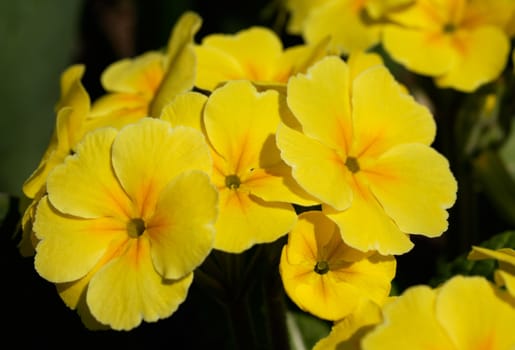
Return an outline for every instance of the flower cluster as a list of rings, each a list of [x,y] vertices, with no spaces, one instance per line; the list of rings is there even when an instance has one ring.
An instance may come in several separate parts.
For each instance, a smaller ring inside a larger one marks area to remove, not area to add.
[[[432,347],[470,349],[473,343],[501,350],[515,344],[509,325],[514,324],[513,250],[490,251],[475,246],[470,258],[493,257],[503,262],[496,274],[497,286],[482,278],[455,277],[436,289],[420,285],[392,298],[392,284],[397,268],[396,257],[413,249],[412,236],[439,237],[448,229],[448,211],[457,200],[458,185],[447,158],[432,146],[438,127],[429,107],[414,97],[371,48],[381,43],[392,58],[414,72],[433,77],[436,85],[469,92],[497,78],[505,67],[515,23],[515,2],[504,0],[481,1],[387,0],[287,0],[285,6],[290,13],[289,32],[301,34],[307,43],[285,48],[276,33],[258,25],[232,34],[212,34],[195,41],[203,20],[194,12],[185,12],[174,26],[166,48],[110,64],[100,78],[106,93],[92,102],[81,81],[85,67],[75,64],[61,74],[61,97],[56,106],[55,131],[39,166],[23,185],[24,194],[31,200],[22,217],[23,237],[19,248],[24,255],[33,255],[38,275],[55,284],[63,303],[76,310],[89,329],[127,330],[171,316],[185,300],[198,267],[215,251],[238,255],[253,247],[285,238],[277,267],[286,295],[303,311],[334,324],[331,334],[316,345],[316,349],[332,349],[341,346],[360,346],[364,349]]]

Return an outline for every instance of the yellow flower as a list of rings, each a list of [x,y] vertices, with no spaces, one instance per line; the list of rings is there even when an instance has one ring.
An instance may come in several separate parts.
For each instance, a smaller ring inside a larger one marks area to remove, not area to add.
[[[271,242],[286,234],[293,226],[297,217],[292,204],[312,205],[317,203],[300,188],[291,175],[291,170],[281,159],[275,141],[275,132],[280,119],[278,104],[278,94],[274,89],[259,93],[249,81],[232,81],[217,89],[208,98],[198,93],[192,92],[177,96],[175,100],[164,109],[160,119],[170,121],[174,125],[185,125],[203,130],[211,147],[214,164],[212,180],[219,190],[220,198],[219,216],[216,225],[216,234],[214,248],[231,253],[239,253],[249,248],[255,244]]]
[[[472,350],[489,349],[494,350],[507,350],[515,348],[515,333],[512,328],[515,323],[515,309],[499,296],[499,291],[485,279],[481,277],[471,277],[455,276],[438,288],[433,290],[426,286],[417,286],[407,289],[400,297],[383,307],[383,322],[365,336],[361,343],[363,350],[386,349],[429,349]]]
[[[257,84],[272,85],[285,85],[289,77],[299,72],[303,72],[313,63],[325,55],[326,42],[317,42],[313,45],[300,45],[288,48],[284,50],[281,41],[273,31],[264,27],[251,27],[233,35],[215,34],[206,36],[199,45],[194,48],[198,59],[196,85],[199,89],[213,90],[218,86],[230,80],[250,80]]]
[[[457,186],[446,158],[429,146],[435,137],[435,123],[427,108],[417,103],[394,79],[383,64],[369,67],[357,74],[338,57],[326,57],[313,66],[306,75],[298,75],[289,80],[287,93],[288,105],[302,127],[302,132],[291,129],[282,124],[278,128],[277,141],[283,160],[293,168],[293,176],[306,191],[323,202],[323,211],[337,223],[345,243],[361,251],[377,250],[384,255],[406,253],[413,245],[407,234],[420,234],[431,237],[440,236],[447,228],[447,209],[455,202]]]
[[[481,85],[495,80],[503,70],[508,58],[510,45],[508,29],[509,22],[515,11],[515,2],[508,0],[454,0],[450,1],[428,0],[417,0],[413,5],[389,16],[393,23],[384,27],[383,43],[386,50],[394,59],[414,72],[434,77],[436,84],[441,87],[448,87],[467,92],[473,91]]]
[[[391,281],[395,275],[396,262],[392,256],[384,257],[372,251],[364,253],[347,246],[342,240],[338,227],[320,211],[309,211],[300,214],[297,223],[288,236],[288,243],[283,247],[280,263],[280,271],[283,284],[288,295],[301,309],[327,320],[339,320],[351,314],[359,304],[369,300],[380,305],[384,303],[390,291]]]
[[[494,273],[495,282],[500,286],[505,286],[510,294],[515,297],[515,250],[510,248],[503,248],[495,250],[477,246],[473,246],[471,251],[468,256],[468,259],[472,260],[493,259],[498,260],[499,268]]]
[[[400,6],[413,2],[411,0],[286,0],[286,7],[291,14],[287,29],[292,34],[302,34],[307,43],[313,43],[330,36],[330,48],[333,52],[348,54],[352,52],[366,50],[379,43],[382,24],[377,20],[387,12]]]
[[[217,193],[206,172],[211,171],[211,160],[208,147],[201,133],[191,128],[179,127],[172,129],[168,123],[160,120],[145,118],[118,131],[113,128],[103,128],[89,133],[77,147],[75,155],[68,157],[50,173],[47,183],[48,195],[41,200],[37,210],[34,229],[40,241],[36,248],[35,267],[40,276],[57,285],[60,296],[70,308],[77,308],[86,326],[96,328],[95,320],[116,330],[129,330],[139,325],[142,320],[151,322],[171,315],[184,300],[192,280],[192,272],[204,259],[212,248],[217,207]]]
[[[193,37],[201,26],[201,19],[196,13],[186,12],[178,20],[171,33],[166,52],[147,52],[133,59],[124,59],[110,65],[104,72],[101,78],[102,84],[108,93],[97,100],[92,107],[92,116],[99,116],[110,117],[115,124],[119,118],[126,120],[125,124],[146,116],[159,116],[161,110],[175,95],[189,90],[193,87],[195,76],[195,55],[193,47]]]

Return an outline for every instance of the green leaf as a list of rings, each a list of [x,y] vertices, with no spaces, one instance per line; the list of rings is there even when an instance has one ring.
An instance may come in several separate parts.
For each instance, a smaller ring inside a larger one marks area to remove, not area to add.
[[[325,337],[329,334],[332,325],[328,322],[306,313],[299,311],[287,311],[287,325],[290,338],[290,348],[298,350],[307,349],[312,349],[315,344],[321,339]]]
[[[515,181],[515,119],[513,119],[511,125],[510,129],[511,131],[501,148],[499,150],[499,155],[512,179]]]
[[[493,273],[498,265],[496,261],[492,259],[480,260],[473,261],[467,259],[469,252],[466,252],[451,262],[439,264],[437,268],[437,274],[429,283],[432,287],[436,287],[450,278],[456,275],[465,275],[469,276],[476,275],[481,275],[493,281]],[[507,231],[496,235],[478,245],[480,246],[494,250],[502,248],[515,248],[515,231]]]

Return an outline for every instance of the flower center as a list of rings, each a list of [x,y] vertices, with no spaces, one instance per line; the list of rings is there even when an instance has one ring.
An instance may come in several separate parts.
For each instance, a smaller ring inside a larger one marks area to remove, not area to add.
[[[137,238],[142,235],[146,228],[145,226],[145,222],[140,218],[134,218],[129,221],[127,225],[127,229],[128,235],[132,238]]]
[[[451,23],[446,23],[443,28],[443,32],[449,34],[454,32],[457,28],[455,24]]]
[[[329,263],[326,261],[322,260],[317,262],[314,267],[314,272],[315,272],[321,275],[326,274],[329,270]]]
[[[226,187],[233,190],[238,189],[241,183],[240,178],[236,175],[227,175],[225,179],[225,183]]]
[[[347,157],[347,158],[345,162],[345,166],[353,173],[357,173],[360,169],[359,163],[357,158],[353,157]]]

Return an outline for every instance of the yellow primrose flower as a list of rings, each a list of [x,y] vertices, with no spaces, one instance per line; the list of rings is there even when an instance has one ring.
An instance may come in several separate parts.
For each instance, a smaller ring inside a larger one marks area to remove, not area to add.
[[[195,74],[195,55],[193,47],[193,38],[201,24],[201,19],[196,13],[186,12],[179,19],[174,27],[170,36],[166,52],[147,52],[133,59],[124,59],[110,65],[104,72],[101,77],[102,84],[108,93],[97,100],[92,107],[92,116],[109,116],[115,121],[121,117],[130,122],[146,116],[159,116],[162,107],[172,100],[175,95],[189,90],[193,87]]]
[[[209,98],[201,94],[192,92],[177,96],[175,100],[164,109],[160,119],[170,121],[174,125],[185,125],[202,129],[211,147],[214,164],[212,180],[219,190],[220,200],[219,216],[215,226],[217,232],[213,248],[232,253],[239,253],[249,248],[255,244],[271,242],[286,234],[293,227],[297,217],[291,202],[302,205],[312,205],[318,203],[299,187],[291,175],[291,170],[281,159],[275,141],[275,132],[280,119],[278,103],[278,94],[274,89],[260,92],[247,80],[229,82],[212,93]]]
[[[440,236],[447,228],[447,209],[455,202],[457,186],[446,159],[430,146],[435,136],[435,123],[428,109],[414,100],[394,79],[384,65],[375,65],[356,73],[339,57],[327,57],[318,62],[304,75],[298,75],[289,80],[287,94],[288,105],[302,127],[302,133],[283,124],[278,127],[277,141],[283,160],[293,168],[293,176],[306,191],[323,202],[323,211],[338,224],[345,244],[362,251],[376,250],[385,255],[406,253],[413,245],[407,234],[420,234],[430,237]]]
[[[129,330],[139,325],[142,320],[151,322],[170,316],[184,300],[192,280],[192,272],[204,259],[212,248],[217,207],[217,192],[207,176],[212,166],[208,147],[201,133],[191,128],[181,127],[171,128],[169,124],[157,119],[145,118],[118,131],[113,128],[103,128],[89,133],[77,146],[75,155],[68,157],[49,174],[47,185],[48,195],[41,200],[37,210],[34,230],[40,241],[36,248],[35,265],[37,272],[44,278],[56,284],[61,297],[70,308],[77,309],[85,324],[92,328],[96,327],[95,320],[116,330]]]
[[[440,87],[448,87],[467,92],[473,91],[483,84],[490,82],[496,79],[504,69],[508,58],[510,46],[508,26],[515,10],[515,2],[511,0],[454,0],[450,1],[430,0],[417,0],[413,5],[389,15],[393,23],[384,27],[383,43],[387,52],[397,61],[413,72],[434,77],[436,84]]]
[[[476,350],[484,349],[497,350],[507,350],[515,348],[515,333],[512,328],[515,323],[515,308],[498,296],[500,292],[483,277],[472,277],[456,276],[446,282],[439,288],[434,290],[426,286],[417,286],[409,288],[400,296],[390,303],[386,304],[383,309],[383,322],[378,325],[364,337],[361,343],[361,350],[390,349],[411,349]]]
[[[331,320],[339,320],[351,314],[360,303],[370,300],[380,305],[384,303],[390,291],[391,281],[395,275],[396,261],[392,256],[384,257],[372,251],[364,253],[347,246],[342,240],[338,227],[320,211],[309,211],[300,214],[297,223],[288,236],[288,242],[283,248],[280,261],[280,272],[285,290],[290,298],[303,310],[311,313],[322,319]]]
[[[317,42],[326,37],[330,37],[330,48],[333,52],[347,54],[352,52],[366,50],[379,43],[382,25],[378,19],[391,10],[412,2],[411,0],[287,0],[285,5],[291,15],[287,28],[291,34],[302,34],[305,40],[309,43]]]
[[[257,84],[272,85],[285,85],[289,77],[299,72],[303,72],[313,63],[325,55],[326,42],[318,41],[312,45],[299,45],[284,49],[279,37],[270,29],[263,27],[251,27],[232,35],[220,34],[214,34],[206,36],[199,45],[195,47],[198,61],[197,68],[197,76],[195,85],[199,88],[205,90],[213,90],[221,84],[231,80],[249,80]]]
[[[494,273],[495,282],[500,286],[505,286],[509,293],[515,297],[515,250],[510,248],[503,248],[495,250],[477,246],[473,246],[471,251],[468,256],[468,259],[472,260],[495,259],[499,262],[499,268]]]

